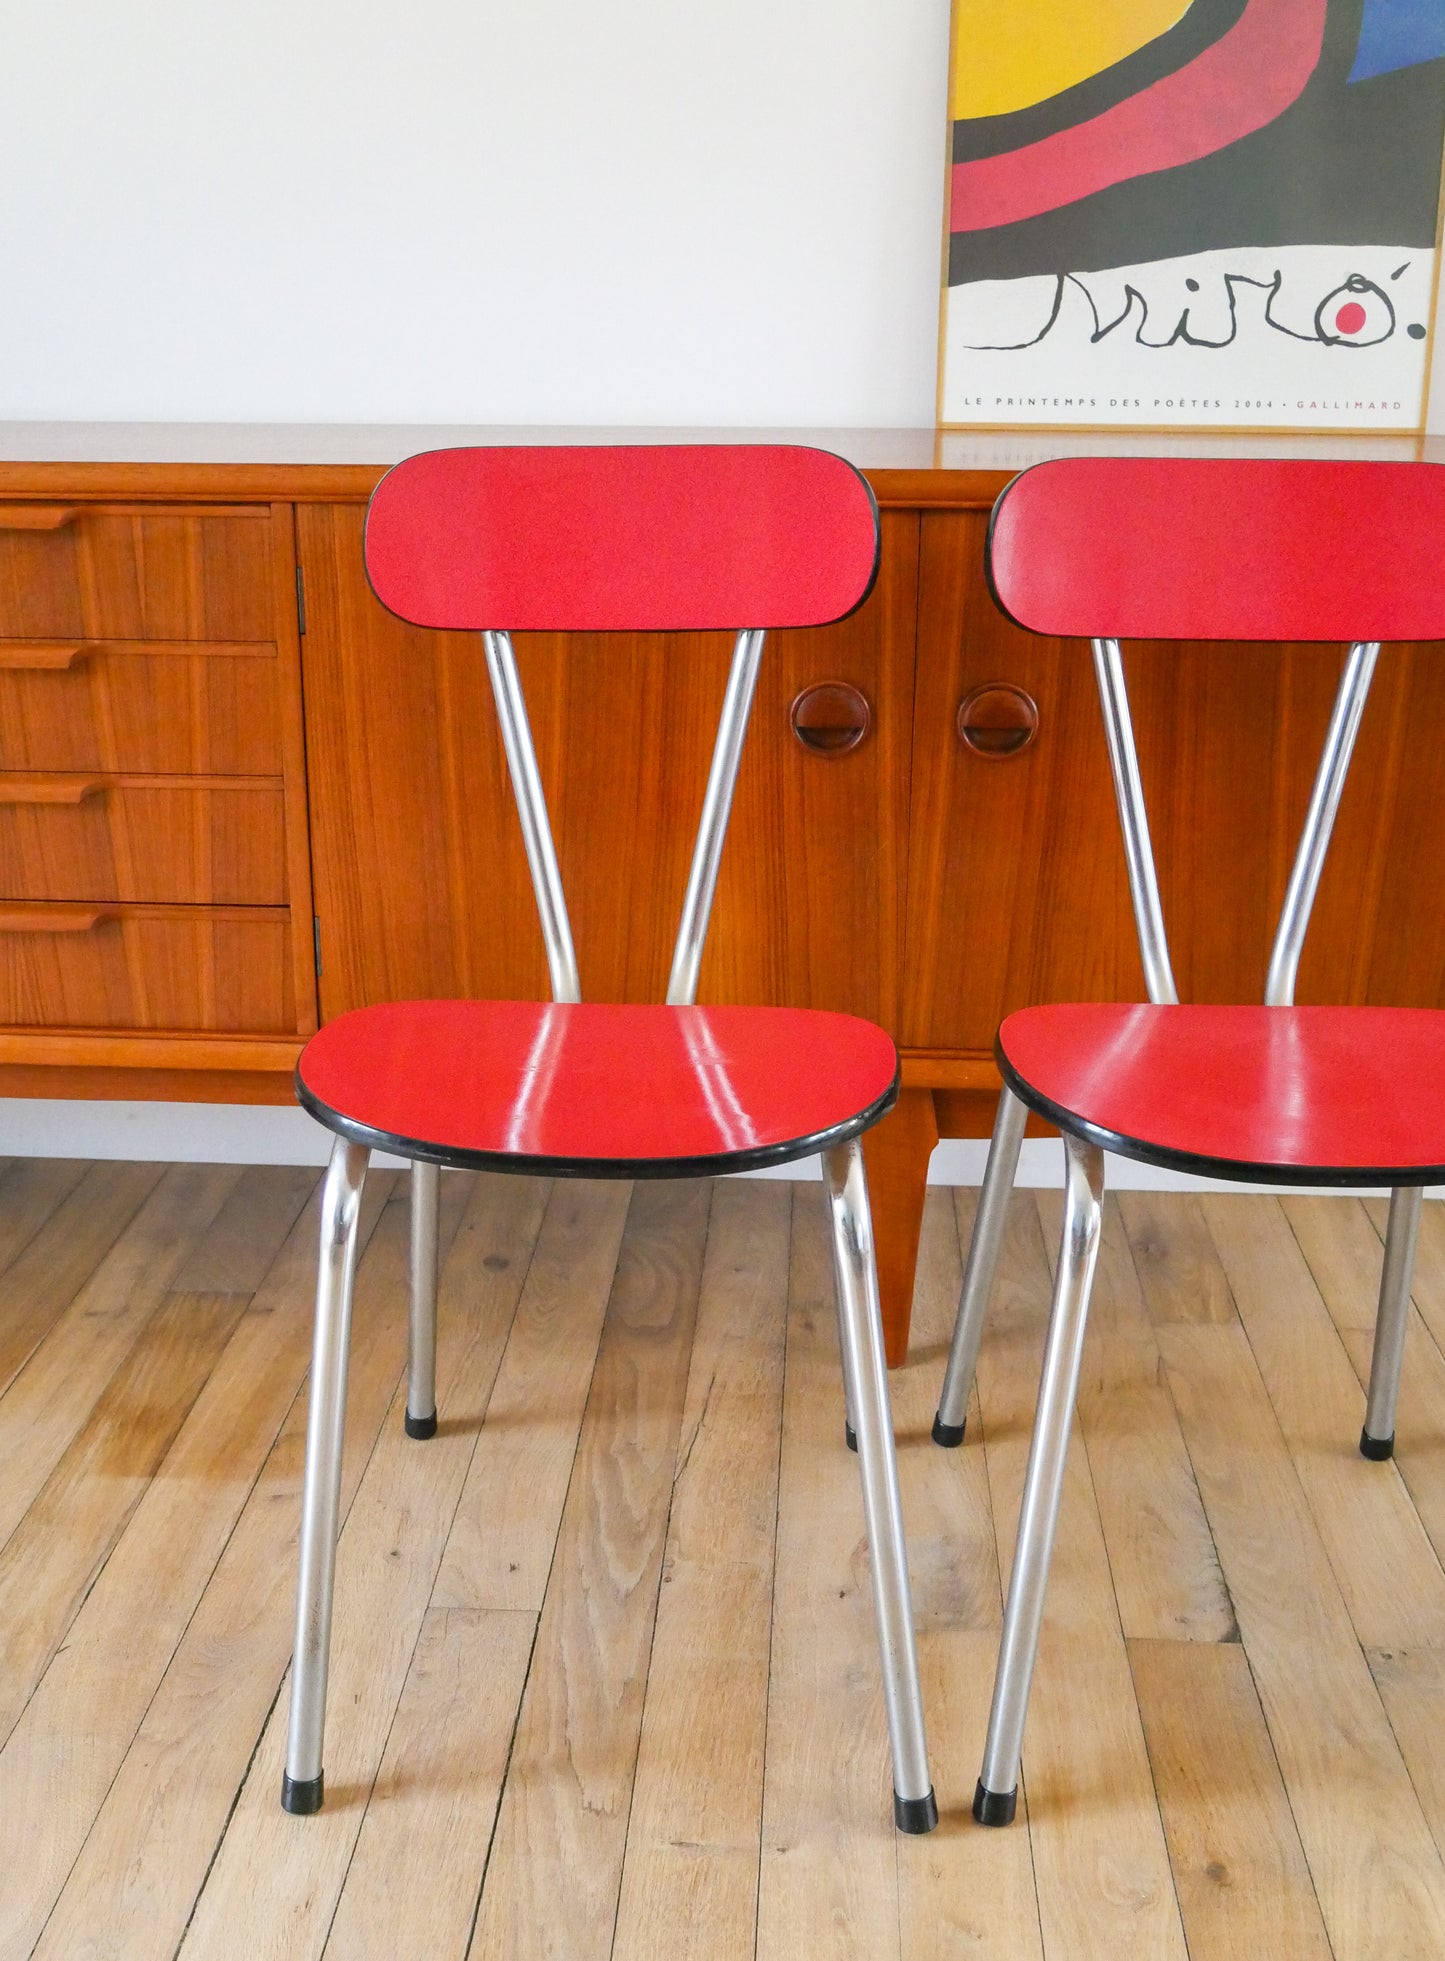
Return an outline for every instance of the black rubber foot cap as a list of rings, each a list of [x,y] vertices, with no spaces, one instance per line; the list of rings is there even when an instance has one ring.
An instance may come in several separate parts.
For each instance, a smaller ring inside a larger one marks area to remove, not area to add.
[[[845,1421],[845,1443],[849,1450],[856,1453],[858,1448],[856,1432],[851,1424]]]
[[[435,1412],[423,1417],[416,1417],[408,1410],[405,1415],[404,1424],[406,1436],[414,1439],[423,1440],[434,1437],[437,1431],[437,1416]]]
[[[1362,1429],[1360,1440],[1360,1452],[1366,1458],[1373,1461],[1384,1461],[1390,1459],[1393,1455],[1395,1439],[1393,1433],[1387,1438],[1377,1439],[1370,1436],[1367,1431]]]
[[[937,1827],[939,1816],[934,1792],[931,1788],[924,1798],[907,1799],[900,1797],[895,1791],[894,1802],[896,1826],[900,1832],[912,1835],[926,1834]]]
[[[324,1799],[324,1774],[319,1774],[314,1779],[298,1781],[283,1773],[282,1806],[285,1811],[294,1815],[311,1815],[317,1813],[322,1807]]]
[[[997,1793],[988,1790],[980,1780],[977,1786],[972,1809],[974,1818],[979,1824],[987,1826],[1003,1826],[1013,1822],[1016,1813],[1017,1789],[1006,1793]]]
[[[936,1414],[932,1427],[932,1439],[937,1445],[947,1448],[955,1448],[962,1444],[965,1434],[966,1422],[955,1425],[946,1424]]]

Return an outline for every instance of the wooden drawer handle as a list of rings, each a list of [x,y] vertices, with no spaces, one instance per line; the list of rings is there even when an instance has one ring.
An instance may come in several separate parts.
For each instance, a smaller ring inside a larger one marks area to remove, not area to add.
[[[828,757],[840,756],[857,747],[866,736],[871,724],[871,712],[867,698],[851,684],[825,681],[802,690],[791,705],[790,718],[793,733],[801,745],[812,753]]]
[[[22,532],[53,532],[67,527],[79,516],[78,507],[67,507],[17,504],[13,505],[0,504],[0,531]]]
[[[1012,683],[989,682],[970,690],[961,703],[957,715],[958,738],[975,754],[988,760],[1006,760],[1021,754],[1037,737],[1039,712],[1036,703],[1026,691]]]
[[[0,669],[23,670],[70,671],[82,663],[92,650],[83,644],[42,642],[0,642]]]
[[[109,910],[74,906],[17,907],[0,905],[0,933],[59,934],[87,933],[115,916]]]
[[[18,774],[0,777],[0,806],[21,805],[77,806],[88,798],[105,792],[108,786],[103,780],[78,777],[50,777],[38,775]]]

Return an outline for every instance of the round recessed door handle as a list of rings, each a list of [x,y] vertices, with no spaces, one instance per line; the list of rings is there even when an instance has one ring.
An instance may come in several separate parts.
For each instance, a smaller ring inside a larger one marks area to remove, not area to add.
[[[1005,760],[1021,754],[1034,740],[1038,729],[1038,705],[1024,689],[1006,682],[987,682],[967,692],[958,709],[957,728],[960,739],[973,753],[988,760]]]
[[[871,711],[866,697],[855,687],[842,682],[824,682],[807,687],[795,698],[790,711],[791,728],[799,743],[810,752],[827,757],[840,756],[856,748],[865,738],[871,725]]]

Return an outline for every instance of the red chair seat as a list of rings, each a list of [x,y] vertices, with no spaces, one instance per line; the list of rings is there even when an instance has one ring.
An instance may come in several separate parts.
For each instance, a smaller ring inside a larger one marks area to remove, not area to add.
[[[1014,1013],[1001,1024],[996,1051],[1006,1079],[1022,1100],[1051,1121],[1123,1155],[1216,1177],[1310,1184],[1400,1185],[1445,1182],[1445,1013],[1384,1007],[1068,1004],[1036,1007]]]
[[[448,1164],[548,1174],[643,1177],[702,1175],[781,1163],[845,1141],[875,1122],[897,1096],[898,1058],[891,1039],[871,1023],[838,1013],[775,1008],[431,1000],[378,1005],[343,1014],[310,1040],[296,1067],[299,1100],[325,1125],[363,1145]]]

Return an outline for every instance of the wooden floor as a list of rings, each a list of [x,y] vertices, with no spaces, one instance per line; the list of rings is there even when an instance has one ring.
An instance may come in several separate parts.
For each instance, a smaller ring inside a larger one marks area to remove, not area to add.
[[[1384,1214],[1353,1200],[1129,1195],[1110,1206],[1014,1830],[984,1833],[969,1820],[1029,1431],[1059,1198],[1017,1196],[965,1448],[945,1454],[927,1440],[974,1194],[930,1193],[911,1361],[893,1380],[940,1830],[924,1841],[894,1835],[856,1462],[845,1450],[821,1195],[778,1182],[636,1187],[444,1177],[438,1438],[418,1445],[401,1432],[407,1228],[404,1185],[382,1172],[368,1183],[357,1295],[323,1814],[298,1821],[279,1812],[316,1212],[314,1173],[15,1161],[0,1176],[0,1956],[359,1957],[987,1957],[1439,1961],[1445,1930],[1445,1207],[1426,1206],[1395,1463],[1370,1466],[1356,1452]]]

